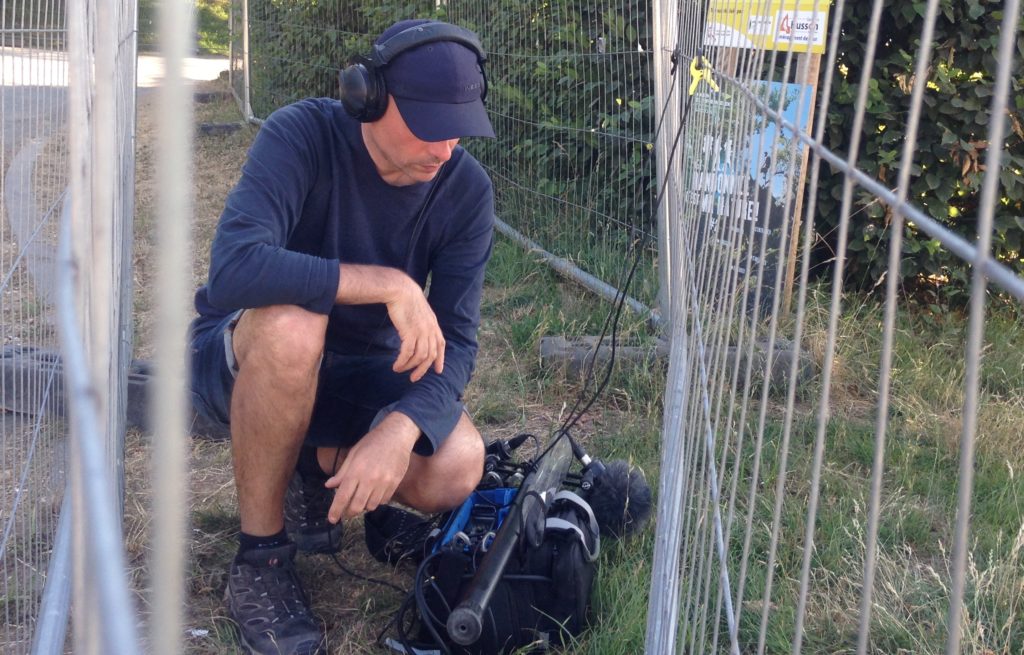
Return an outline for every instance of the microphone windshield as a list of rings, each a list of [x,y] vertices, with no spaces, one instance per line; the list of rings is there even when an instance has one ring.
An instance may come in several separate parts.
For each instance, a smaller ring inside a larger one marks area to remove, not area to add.
[[[653,504],[651,490],[641,470],[623,460],[612,460],[606,464],[605,470],[596,476],[592,487],[585,498],[590,505],[600,528],[601,534],[608,537],[618,538],[637,531],[642,528],[650,516]]]

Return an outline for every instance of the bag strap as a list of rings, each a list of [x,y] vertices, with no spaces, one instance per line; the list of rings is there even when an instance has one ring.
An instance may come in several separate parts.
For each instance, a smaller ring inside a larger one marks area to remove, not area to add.
[[[577,494],[569,490],[560,490],[553,498],[552,504],[562,500],[572,503],[585,512],[589,521],[589,527],[593,535],[599,535],[599,526],[591,506]]]
[[[404,655],[442,655],[441,650],[434,648],[422,648],[410,645],[408,648],[398,641],[389,637],[384,640],[383,645],[387,648],[397,653]]]
[[[564,532],[574,532],[578,538],[589,562],[595,562],[600,552],[599,528],[591,507],[583,499],[573,492],[566,490],[562,490],[555,495],[552,505],[562,501],[567,502],[584,511],[588,518],[590,531],[593,537],[594,547],[592,552],[583,530],[577,525],[567,520],[556,517],[548,517],[545,522],[545,531],[550,530]]]
[[[578,537],[580,542],[589,562],[594,562],[597,558],[599,554],[599,542],[595,540],[595,550],[591,552],[584,535],[580,527],[564,519],[558,518],[548,518],[545,523],[545,529],[550,530],[564,532],[575,532]]]

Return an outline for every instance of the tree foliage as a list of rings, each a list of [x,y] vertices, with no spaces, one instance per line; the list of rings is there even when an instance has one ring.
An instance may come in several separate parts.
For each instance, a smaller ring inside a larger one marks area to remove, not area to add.
[[[972,244],[976,238],[982,186],[991,145],[987,139],[992,120],[1005,121],[1005,137],[993,241],[993,255],[1019,272],[1024,271],[1024,127],[1021,120],[1024,109],[1024,31],[1018,31],[1013,61],[996,60],[1004,3],[984,0],[941,0],[911,176],[909,201]],[[898,2],[890,0],[884,10],[868,99],[858,167],[892,190],[897,186],[926,1]],[[960,258],[911,222],[904,229],[900,278],[905,290],[923,300],[961,304],[968,293],[970,270]],[[870,3],[846,3],[825,145],[840,154],[848,151],[857,93],[868,36]],[[887,267],[892,210],[859,188],[854,193],[846,282],[853,288],[868,289],[880,282]],[[843,189],[842,173],[823,167],[818,200],[818,228],[834,241]],[[1012,65],[1010,110],[1003,116],[990,116],[990,107],[997,70]]]
[[[250,5],[250,45],[254,112],[261,116],[300,97],[336,95],[338,70],[354,54],[367,50],[373,36],[400,17],[446,17],[479,33],[488,50],[489,105],[499,133],[498,140],[473,143],[474,154],[521,187],[562,203],[561,208],[585,217],[587,229],[596,235],[616,229],[627,238],[653,230],[653,183],[650,151],[656,115],[648,53],[652,51],[649,0],[623,0],[613,3],[585,0],[446,2],[439,7],[433,0],[264,0]],[[954,232],[974,242],[989,145],[987,134],[991,119],[1007,123],[992,248],[998,260],[1024,272],[1024,118],[1024,28],[1019,31],[1012,63],[996,61],[1003,3],[990,0],[942,0],[911,180],[910,201]],[[891,189],[896,188],[926,0],[888,0],[883,14],[858,167]],[[905,226],[900,279],[905,290],[921,299],[960,303],[966,296],[970,270],[961,259],[911,222]],[[858,84],[867,43],[870,4],[849,2],[845,6],[825,144],[842,156],[848,149]],[[886,271],[892,209],[859,187],[855,188],[846,282],[851,288],[873,289]],[[824,165],[815,220],[826,244],[836,239],[844,176]],[[998,65],[1013,65],[1011,110],[1004,116],[990,117],[989,108]],[[556,221],[537,220],[553,239],[566,229]]]
[[[374,37],[396,20],[414,17],[433,17],[436,13],[435,2],[431,0],[384,2],[373,0],[263,0],[249,3],[250,58],[253,112],[263,118],[275,109],[302,98],[337,96],[339,70],[354,56],[368,50]]]

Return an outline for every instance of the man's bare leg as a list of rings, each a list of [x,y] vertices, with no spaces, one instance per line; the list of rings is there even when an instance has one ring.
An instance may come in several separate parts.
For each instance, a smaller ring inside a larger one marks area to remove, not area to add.
[[[242,532],[254,536],[270,536],[283,529],[284,496],[309,424],[315,398],[319,367],[324,345],[327,317],[292,306],[272,306],[247,310],[241,316],[233,336],[234,352],[239,368],[232,395],[231,422],[232,451]]]
[[[439,450],[430,457],[412,456],[408,472],[395,494],[395,500],[428,514],[447,510],[458,506],[470,495],[480,482],[483,472],[485,449],[482,437],[468,416],[463,412],[453,432],[442,444]]]

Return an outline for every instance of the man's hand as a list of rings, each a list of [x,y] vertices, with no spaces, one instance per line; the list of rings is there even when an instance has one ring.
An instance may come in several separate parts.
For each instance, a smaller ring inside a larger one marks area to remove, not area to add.
[[[443,372],[445,349],[445,341],[435,315],[419,285],[404,272],[393,268],[371,265],[341,264],[339,286],[336,298],[336,303],[353,305],[379,303],[384,303],[401,340],[400,352],[392,368],[397,373],[412,371],[410,378],[415,383],[432,367],[438,373]]]
[[[408,277],[410,283],[404,287],[394,300],[386,303],[389,316],[399,335],[401,342],[400,352],[393,366],[394,372],[401,373],[412,370],[411,381],[416,382],[432,367],[438,375],[443,372],[445,349],[445,341],[435,315],[421,289]]]
[[[419,428],[406,415],[393,411],[355,445],[349,451],[341,467],[326,483],[326,487],[336,489],[334,500],[328,512],[328,519],[333,523],[370,511],[391,500],[408,470],[412,449],[420,434]]]

